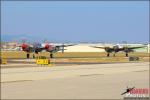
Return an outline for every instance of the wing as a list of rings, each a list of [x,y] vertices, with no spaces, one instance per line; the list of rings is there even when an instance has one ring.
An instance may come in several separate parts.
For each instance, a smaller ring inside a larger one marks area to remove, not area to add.
[[[55,46],[55,50],[54,48],[53,52],[62,51],[63,54],[64,52],[64,50],[67,50],[63,48],[65,47],[77,45],[75,44],[66,45],[62,44],[63,45]]]
[[[147,46],[142,46],[138,47],[127,47],[130,49],[136,49],[145,47]]]
[[[63,45],[55,45],[55,47],[65,47],[77,45],[75,44],[66,45],[62,44]]]
[[[45,50],[45,47],[40,47],[39,49],[42,51],[43,50]]]
[[[109,53],[114,52],[114,48],[110,47],[100,47],[96,46],[92,46],[90,47],[97,48],[104,49],[105,51]]]
[[[64,47],[73,46],[77,44],[73,44],[69,45],[63,45]]]
[[[103,47],[93,46],[89,46],[95,48],[105,49],[107,47]]]
[[[146,46],[142,46],[140,47],[126,47],[118,48],[118,51],[124,51],[125,49],[129,49],[129,50],[141,48],[145,47]]]

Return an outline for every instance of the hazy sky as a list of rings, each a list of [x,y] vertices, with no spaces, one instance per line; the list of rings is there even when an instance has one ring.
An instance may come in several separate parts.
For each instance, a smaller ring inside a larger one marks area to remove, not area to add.
[[[20,1],[22,2],[16,1],[3,1],[1,8],[1,32],[2,38],[1,36],[2,41],[16,40],[20,40],[25,38],[31,41],[41,41],[45,39],[54,42],[102,42],[100,41],[107,42],[120,42],[124,41],[133,42],[144,42],[144,43],[149,41],[149,5],[148,1],[106,1],[108,2],[100,1],[61,1]]]

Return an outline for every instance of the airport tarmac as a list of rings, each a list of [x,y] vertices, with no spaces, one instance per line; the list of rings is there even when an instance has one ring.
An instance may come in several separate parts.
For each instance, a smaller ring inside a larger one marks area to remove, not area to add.
[[[25,67],[19,68],[2,68],[1,71],[1,98],[4,99],[123,99],[123,95],[120,94],[126,91],[126,87],[145,88],[149,88],[149,62],[138,62],[136,63],[123,63],[105,64],[101,64],[79,65],[69,66],[39,67],[31,67],[23,68]],[[22,66],[24,65],[19,65]]]

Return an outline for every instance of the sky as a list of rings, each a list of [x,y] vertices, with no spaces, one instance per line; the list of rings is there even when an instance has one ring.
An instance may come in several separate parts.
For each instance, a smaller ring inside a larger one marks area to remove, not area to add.
[[[53,42],[119,42],[126,41],[132,43],[147,43],[149,40],[149,1],[2,1],[1,6],[1,41],[19,41],[23,39],[34,42],[36,41],[41,42],[39,41],[47,40]]]

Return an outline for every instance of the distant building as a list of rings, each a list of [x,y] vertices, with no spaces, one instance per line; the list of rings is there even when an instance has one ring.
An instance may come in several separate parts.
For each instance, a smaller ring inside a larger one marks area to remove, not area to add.
[[[16,42],[1,42],[1,49],[4,50],[11,49],[15,49],[18,45],[18,43]]]

